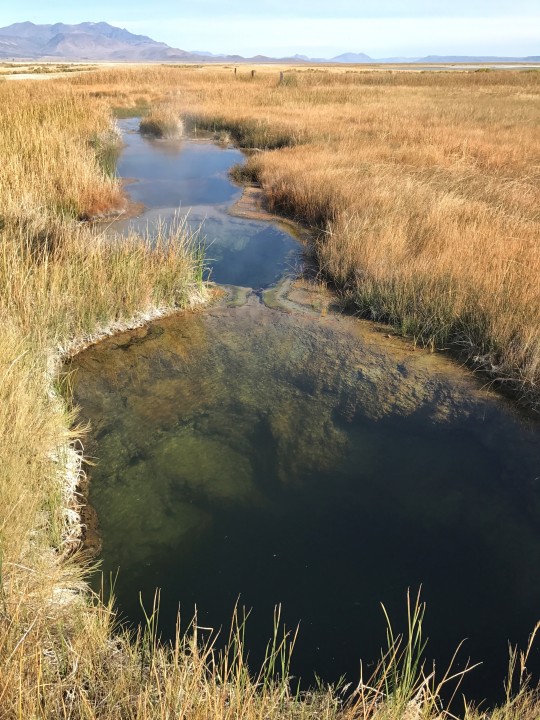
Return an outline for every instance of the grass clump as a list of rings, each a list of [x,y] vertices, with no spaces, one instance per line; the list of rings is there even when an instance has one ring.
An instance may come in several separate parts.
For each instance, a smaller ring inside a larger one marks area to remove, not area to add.
[[[283,87],[297,87],[298,83],[298,78],[295,72],[287,72],[280,75],[279,85]]]
[[[140,121],[140,132],[157,138],[172,139],[176,139],[182,136],[183,132],[183,123],[178,110],[172,105],[168,104],[164,104],[152,108],[146,116]]]
[[[246,162],[233,166],[229,173],[230,177],[236,182],[240,184],[259,184],[261,167],[258,161],[257,155],[252,155]]]
[[[220,138],[226,133],[235,142],[244,148],[255,149],[277,149],[291,146],[302,142],[302,132],[291,134],[288,128],[272,124],[262,119],[254,119],[246,117],[234,119],[202,113],[198,114],[187,114],[186,122],[191,130],[202,130],[210,132]]]

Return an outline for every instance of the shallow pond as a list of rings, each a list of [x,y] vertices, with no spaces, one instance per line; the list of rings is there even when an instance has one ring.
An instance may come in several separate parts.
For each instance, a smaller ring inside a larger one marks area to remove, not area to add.
[[[523,643],[540,615],[540,432],[448,359],[422,352],[355,319],[312,311],[318,304],[316,293],[291,290],[287,312],[266,307],[254,293],[239,307],[216,306],[196,313],[181,314],[104,341],[75,358],[75,399],[93,429],[86,449],[98,462],[91,470],[90,500],[99,518],[104,572],[118,574],[115,589],[122,614],[133,623],[143,619],[138,594],[150,608],[156,586],[161,588],[161,631],[165,637],[173,635],[179,602],[186,625],[197,605],[200,625],[227,628],[236,601],[252,610],[246,634],[251,658],[256,665],[271,633],[273,607],[281,602],[287,627],[301,626],[292,671],[312,684],[315,673],[332,682],[345,673],[352,682],[358,680],[359,660],[374,661],[385,638],[382,601],[402,629],[407,588],[421,589],[427,604],[428,656],[437,658],[439,670],[461,640],[468,637],[461,660],[483,661],[467,688],[477,698],[499,696],[507,665],[507,640]],[[217,150],[234,163],[236,151]],[[186,196],[199,199],[193,187]]]

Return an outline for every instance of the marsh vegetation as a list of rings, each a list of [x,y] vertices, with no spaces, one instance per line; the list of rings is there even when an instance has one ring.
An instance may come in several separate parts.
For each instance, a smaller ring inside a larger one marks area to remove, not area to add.
[[[94,139],[111,135],[112,126],[108,109],[103,103],[48,84],[5,84],[0,85],[0,150],[3,160],[0,170],[0,508],[1,569],[0,586],[0,717],[68,717],[59,704],[53,712],[43,697],[52,680],[50,672],[63,674],[67,667],[59,657],[69,645],[73,650],[91,626],[95,633],[107,614],[102,607],[91,610],[92,598],[81,593],[83,571],[79,563],[67,559],[80,542],[77,489],[80,459],[72,446],[80,434],[71,428],[71,417],[59,395],[55,379],[60,356],[113,329],[140,322],[160,308],[184,307],[203,297],[200,260],[185,235],[169,236],[156,243],[133,236],[112,243],[92,232],[80,219],[120,209],[124,201],[118,181],[103,169]],[[63,696],[62,681],[55,690],[60,703]]]
[[[140,121],[140,129],[141,133],[158,138],[175,139],[181,137],[183,130],[183,125],[179,108],[173,103],[164,103],[164,104],[153,107],[145,117]]]
[[[278,633],[261,670],[248,668],[242,645],[242,621],[234,624],[227,651],[219,655],[194,624],[167,646],[157,640],[155,614],[148,608],[146,625],[135,638],[117,626],[113,607],[88,594],[81,557],[72,554],[79,541],[75,488],[80,467],[72,445],[81,437],[55,387],[58,356],[113,328],[128,325],[160,308],[185,307],[202,297],[200,258],[184,234],[163,238],[156,247],[137,236],[110,243],[90,232],[83,220],[123,208],[124,196],[107,160],[114,135],[110,108],[129,114],[135,106],[173,108],[189,128],[205,128],[265,153],[255,153],[248,163],[250,176],[262,184],[269,208],[307,223],[316,235],[315,250],[322,272],[336,283],[348,303],[362,315],[391,322],[399,331],[433,347],[451,347],[537,409],[540,357],[538,126],[539,73],[510,71],[437,73],[327,70],[294,72],[295,80],[281,84],[275,67],[235,77],[231,68],[147,68],[102,70],[34,84],[0,83],[0,374],[0,508],[0,717],[10,718],[262,718],[362,718],[366,720],[450,717],[436,699],[445,671],[436,678],[418,659],[423,650],[421,605],[412,604],[403,641],[390,633],[388,650],[371,680],[365,676],[347,701],[336,687],[298,693],[287,677],[291,639]],[[476,709],[459,700],[453,712],[468,720],[531,720],[539,715],[538,692],[528,684],[527,657],[513,653],[506,701],[498,710]]]

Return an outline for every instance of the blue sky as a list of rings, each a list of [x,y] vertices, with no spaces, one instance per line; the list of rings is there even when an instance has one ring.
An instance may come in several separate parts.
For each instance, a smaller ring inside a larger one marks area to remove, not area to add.
[[[540,54],[540,0],[455,0],[451,2],[419,0],[243,0],[96,0],[88,3],[69,0],[20,0],[0,0],[0,26],[27,19],[37,23],[96,21],[102,20],[187,50],[204,50],[248,55],[259,53],[282,55],[298,52],[314,56],[328,57],[344,51],[364,52],[374,57],[393,56],[416,56],[428,54],[472,54],[521,55]]]

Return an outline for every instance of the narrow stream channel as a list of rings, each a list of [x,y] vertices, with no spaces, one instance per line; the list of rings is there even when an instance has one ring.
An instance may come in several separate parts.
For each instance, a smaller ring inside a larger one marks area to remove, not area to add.
[[[260,660],[271,632],[273,607],[280,602],[288,628],[301,627],[291,669],[309,685],[316,674],[327,681],[358,680],[359,660],[375,661],[386,636],[381,601],[402,628],[407,588],[421,589],[427,605],[428,658],[435,657],[440,672],[461,639],[468,638],[460,660],[484,661],[464,687],[475,698],[499,699],[506,670],[508,641],[524,643],[540,615],[540,432],[448,359],[419,351],[363,322],[318,310],[317,294],[301,288],[289,292],[288,312],[268,307],[253,293],[239,307],[217,306],[198,313],[180,314],[102,342],[75,358],[75,400],[93,428],[87,450],[98,462],[91,470],[90,501],[100,521],[102,571],[119,575],[114,588],[122,615],[134,624],[142,619],[139,591],[148,609],[156,587],[161,588],[161,630],[165,638],[173,635],[179,603],[186,625],[197,605],[200,625],[227,629],[235,603],[252,608],[246,637],[254,665]],[[139,180],[127,186],[131,197],[148,208],[141,218],[121,222],[137,227],[159,216],[170,218],[180,204],[197,224],[205,216],[204,233],[214,241],[213,279],[259,289],[273,283],[300,254],[296,241],[276,225],[230,217],[226,211],[241,193],[227,178],[227,170],[242,157],[238,151],[188,139],[176,145],[146,140],[125,123],[127,146],[119,162],[120,175]],[[530,669],[538,668],[539,652],[535,650]]]
[[[232,166],[244,161],[244,155],[237,149],[218,146],[207,140],[155,140],[140,135],[137,131],[139,121],[131,119],[120,122],[125,146],[118,163],[119,176],[133,181],[127,186],[131,201],[144,204],[145,212],[139,217],[116,222],[113,229],[121,232],[132,228],[144,234],[148,231],[152,234],[160,223],[166,228],[186,214],[188,224],[194,231],[201,227],[201,240],[205,245],[210,279],[216,282],[259,289],[275,283],[289,269],[296,267],[300,261],[299,244],[279,224],[234,217],[227,213],[228,208],[242,196],[242,190],[230,182],[227,173]]]

